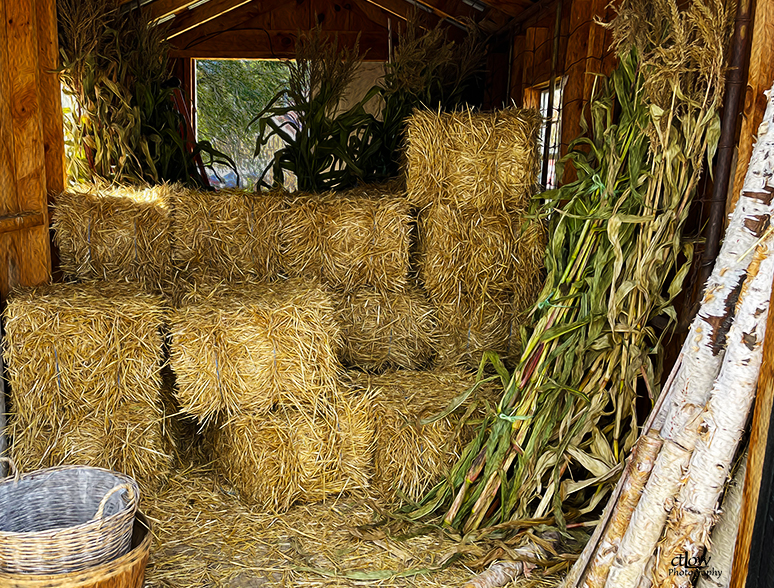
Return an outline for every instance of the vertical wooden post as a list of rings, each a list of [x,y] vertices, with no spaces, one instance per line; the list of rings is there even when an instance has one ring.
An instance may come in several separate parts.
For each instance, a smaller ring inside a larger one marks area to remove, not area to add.
[[[741,191],[753,147],[754,137],[763,118],[767,102],[763,92],[771,87],[774,82],[774,61],[771,57],[774,53],[774,0],[756,0],[755,4],[747,84],[743,99],[742,118],[737,145],[737,165],[734,173],[733,184],[726,205],[727,216],[733,211]]]

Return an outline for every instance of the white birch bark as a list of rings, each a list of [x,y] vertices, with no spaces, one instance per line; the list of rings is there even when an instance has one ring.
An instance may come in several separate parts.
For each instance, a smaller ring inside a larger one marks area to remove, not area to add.
[[[711,547],[709,551],[711,557],[707,571],[701,574],[695,588],[728,588],[730,584],[736,539],[741,518],[747,463],[747,454],[746,452],[727,490],[722,503],[722,511],[718,522],[712,532],[710,543]]]
[[[654,583],[661,586],[691,586],[690,577],[669,575],[670,563],[675,554],[687,553],[689,557],[696,557],[702,554],[715,519],[715,510],[726,481],[752,406],[763,356],[763,348],[774,273],[774,233],[769,232],[767,238],[756,249],[739,301],[736,317],[728,335],[728,347],[721,371],[713,387],[710,398],[699,419],[698,434],[685,483],[679,493],[676,512],[670,518],[664,542],[659,552]]]
[[[648,559],[654,551],[682,482],[686,467],[698,435],[698,421],[706,404],[725,356],[726,335],[735,315],[737,298],[753,257],[750,250],[766,231],[770,216],[774,216],[772,177],[774,166],[774,104],[770,90],[765,116],[759,130],[759,138],[754,148],[741,196],[734,212],[712,274],[707,284],[700,312],[694,320],[682,351],[684,359],[672,385],[661,393],[669,395],[666,420],[661,432],[665,442],[621,545],[606,585],[612,588],[636,588]]]

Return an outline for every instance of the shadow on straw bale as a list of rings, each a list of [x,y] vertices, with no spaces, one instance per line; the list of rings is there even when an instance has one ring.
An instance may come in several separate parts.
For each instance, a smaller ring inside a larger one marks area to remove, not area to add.
[[[129,473],[143,485],[161,480],[170,466],[169,440],[164,431],[164,413],[160,397],[162,353],[161,327],[165,314],[160,298],[145,292],[135,284],[103,283],[99,284],[59,284],[13,293],[5,312],[6,340],[5,357],[11,389],[11,416],[12,454],[22,471],[68,463],[105,467]]]
[[[340,365],[338,358],[341,340],[331,295],[318,285],[297,278],[268,284],[206,286],[193,291],[171,315],[171,365],[176,377],[178,399],[183,410],[203,423],[222,413],[228,418],[243,412],[266,413],[279,401],[313,405],[337,393]]]
[[[420,424],[420,420],[438,415],[456,397],[470,389],[475,383],[475,376],[458,371],[439,371],[425,372],[393,371],[378,375],[348,372],[353,388],[364,388],[368,395],[372,396],[376,435],[372,488],[389,500],[398,500],[402,493],[413,501],[418,500],[447,473],[448,468],[459,458],[459,452],[472,437],[474,427],[461,425],[461,417],[471,402],[479,402],[475,416],[480,419],[485,410],[484,398],[490,402],[496,399],[494,388],[488,385],[476,392],[460,410],[430,424]]]
[[[254,280],[263,281],[275,279],[281,274],[279,237],[285,211],[285,194],[279,191],[256,193],[234,189],[214,191],[179,190],[173,194],[173,229],[172,252],[175,263],[185,281],[195,283],[203,280],[222,279],[232,281]]]
[[[411,221],[410,207],[403,193],[389,192],[393,185],[352,189],[346,192],[296,196],[289,202],[286,221],[283,225],[282,234],[283,259],[288,275],[318,279],[331,286],[346,291],[365,286],[383,290],[404,290],[408,280]]]
[[[59,250],[61,269],[65,275],[78,280],[115,280],[139,283],[154,292],[167,292],[174,277],[170,240],[171,236],[170,194],[180,189],[169,185],[161,185],[143,189],[111,187],[91,185],[80,185],[58,196],[52,215],[55,242]]]
[[[419,288],[411,288],[403,292],[382,292],[363,288],[342,296],[337,309],[337,315],[341,326],[343,339],[342,358],[344,364],[366,370],[380,371],[390,366],[407,369],[422,369],[432,362],[438,342],[438,336],[434,309],[429,303],[424,293]]]
[[[542,120],[538,111],[510,108],[493,112],[477,112],[467,111],[439,114],[424,111],[413,114],[407,125],[407,196],[412,203],[421,208],[433,203],[451,204],[458,208],[500,207],[504,208],[525,207],[535,188],[539,159],[539,133]]]
[[[279,406],[268,414],[244,414],[236,416],[210,433],[216,463],[221,473],[238,491],[243,501],[262,507],[284,512],[297,501],[312,502],[321,500],[327,496],[368,487],[373,446],[373,420],[362,398],[342,396],[328,406],[306,407]]]

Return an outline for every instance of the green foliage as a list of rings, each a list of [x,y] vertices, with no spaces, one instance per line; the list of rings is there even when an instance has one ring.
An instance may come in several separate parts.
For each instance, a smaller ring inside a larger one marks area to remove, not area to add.
[[[210,142],[216,149],[232,155],[245,184],[254,182],[269,163],[272,153],[262,152],[255,158],[253,139],[247,140],[246,130],[254,116],[256,107],[263,108],[270,102],[271,98],[287,85],[287,68],[277,61],[231,60],[197,60],[197,126],[199,137]]]
[[[76,180],[89,181],[99,178],[114,182],[135,183],[179,181],[198,186],[202,181],[194,166],[193,155],[187,153],[180,131],[182,118],[174,109],[169,78],[168,50],[162,28],[151,26],[135,11],[120,15],[118,0],[57,0],[61,62],[61,78],[65,91],[72,99],[73,107],[66,119],[69,155],[68,174]],[[216,151],[205,141],[194,146],[194,154],[201,154],[211,162],[231,163],[226,156]]]
[[[635,402],[640,386],[655,394],[659,383],[662,339],[669,331],[654,328],[654,318],[673,326],[677,318],[672,302],[681,289],[691,263],[693,247],[683,234],[690,203],[695,195],[704,159],[715,153],[719,110],[722,100],[723,60],[729,35],[729,15],[720,0],[696,1],[681,12],[673,2],[660,0],[624,0],[611,27],[618,42],[620,65],[608,78],[597,77],[597,89],[590,102],[590,118],[582,136],[574,141],[562,163],[572,162],[578,179],[542,196],[542,213],[550,220],[546,283],[523,334],[524,345],[520,362],[507,383],[495,415],[486,423],[445,482],[434,489],[410,516],[417,518],[446,507],[445,523],[470,533],[485,525],[552,516],[560,528],[567,516],[580,517],[594,511],[613,485],[638,434]]]
[[[437,28],[421,34],[418,23],[412,21],[399,42],[394,60],[386,66],[382,84],[372,87],[360,101],[344,112],[339,111],[340,102],[359,65],[358,48],[338,51],[336,40],[325,40],[319,28],[298,40],[296,62],[287,62],[289,73],[289,88],[282,91],[252,120],[258,127],[255,155],[273,138],[279,137],[286,146],[278,151],[258,182],[269,188],[265,179],[269,170],[273,171],[275,185],[283,185],[286,172],[296,174],[299,190],[321,191],[345,189],[357,184],[383,181],[398,174],[406,119],[415,108],[422,107],[440,110],[454,109],[464,104],[464,94],[480,70],[484,55],[484,44],[472,27],[464,44],[449,42],[444,29]],[[378,97],[383,108],[379,117],[366,111],[366,104]]]

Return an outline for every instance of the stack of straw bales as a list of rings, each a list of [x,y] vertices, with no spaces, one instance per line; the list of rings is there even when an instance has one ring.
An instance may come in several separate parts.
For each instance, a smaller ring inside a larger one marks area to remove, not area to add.
[[[339,382],[342,371],[338,358],[341,339],[330,292],[319,286],[296,278],[262,285],[235,285],[200,289],[189,295],[171,317],[171,365],[177,377],[177,396],[183,410],[209,426],[209,437],[219,469],[245,499],[266,508],[285,510],[296,500],[316,500],[330,494],[368,486],[373,424],[361,401],[342,392]]]
[[[387,372],[379,375],[350,373],[351,387],[366,390],[366,397],[372,397],[375,425],[374,476],[371,487],[388,499],[400,498],[402,494],[414,501],[418,500],[447,473],[449,467],[456,462],[462,449],[472,437],[475,419],[480,419],[485,410],[486,402],[494,399],[493,387],[486,385],[472,396],[459,411],[428,424],[419,423],[423,419],[430,419],[440,414],[454,398],[468,391],[475,383],[475,376],[458,371],[437,370],[420,372],[402,371]],[[480,410],[474,410],[469,421],[463,421],[463,412],[476,403]]]
[[[280,258],[280,233],[286,206],[286,196],[283,192],[255,193],[234,189],[214,191],[179,190],[173,195],[173,207],[172,255],[183,280],[191,284],[221,279],[231,281],[265,281],[274,279],[282,273]]]
[[[337,317],[342,327],[343,343],[341,359],[346,365],[368,370],[381,370],[391,367],[417,369],[429,364],[434,355],[437,339],[434,312],[424,293],[410,283],[410,256],[414,224],[410,203],[395,184],[352,189],[343,193],[309,194],[299,195],[288,204],[286,221],[282,229],[283,262],[289,275],[319,280],[331,287],[337,299]]]
[[[143,189],[83,185],[58,195],[52,217],[55,242],[59,250],[61,269],[66,276],[83,281],[108,280],[140,283],[152,292],[166,292],[174,278],[170,241],[171,223],[170,198],[180,190],[167,184]]]
[[[418,112],[409,120],[407,154],[408,170],[407,187],[409,200],[420,209],[418,226],[419,274],[429,298],[436,308],[441,339],[439,358],[443,364],[476,364],[484,350],[492,350],[506,356],[512,355],[516,348],[517,317],[530,306],[539,290],[545,237],[541,223],[530,221],[527,212],[537,179],[540,115],[534,110],[508,109],[490,113],[459,112],[440,115],[428,112]]]
[[[8,376],[11,386],[11,417],[12,455],[22,472],[66,463],[97,466],[123,471],[136,478],[141,485],[157,482],[164,477],[170,465],[170,442],[164,407],[160,395],[161,383],[163,306],[159,297],[145,292],[135,285],[113,283],[109,284],[59,284],[13,294],[5,313]]]

